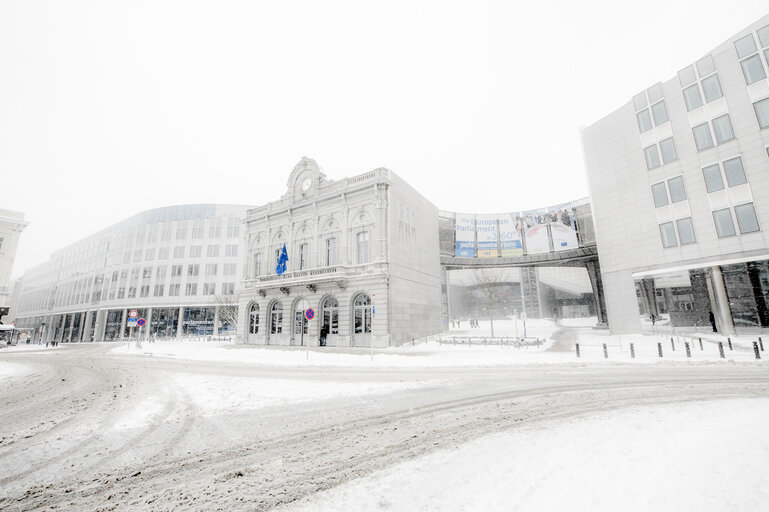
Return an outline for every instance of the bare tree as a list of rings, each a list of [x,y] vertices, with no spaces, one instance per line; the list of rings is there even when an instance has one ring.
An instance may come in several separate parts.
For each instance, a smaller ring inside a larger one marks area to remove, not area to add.
[[[234,329],[237,329],[238,321],[238,305],[236,301],[236,297],[233,295],[216,295],[216,302],[219,309],[219,318],[221,323],[232,325]],[[216,331],[216,326],[213,327]]]
[[[502,288],[500,284],[505,276],[505,269],[478,269],[473,271],[473,279],[476,289],[481,291],[485,299],[489,316],[491,327],[491,336],[494,337],[494,307],[502,297]]]

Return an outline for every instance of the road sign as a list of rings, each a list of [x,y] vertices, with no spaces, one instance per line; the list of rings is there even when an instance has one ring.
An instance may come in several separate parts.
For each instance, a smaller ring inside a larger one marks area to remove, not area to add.
[[[136,310],[130,310],[128,314],[129,318],[134,319],[138,317],[138,311]]]
[[[138,319],[134,317],[132,318],[128,318],[126,322],[126,325],[130,327],[131,326],[135,326],[137,323]]]
[[[312,320],[314,317],[315,312],[314,311],[312,308],[309,308],[305,310],[305,316],[307,320]]]
[[[372,306],[372,316],[376,315],[375,314],[375,306]]]
[[[141,327],[145,326],[146,322],[144,318],[140,318],[137,320],[137,324],[140,328]]]

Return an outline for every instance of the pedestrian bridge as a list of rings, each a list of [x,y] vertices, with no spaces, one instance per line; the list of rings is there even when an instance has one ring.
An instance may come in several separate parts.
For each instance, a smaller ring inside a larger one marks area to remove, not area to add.
[[[606,324],[606,311],[590,201],[586,198],[559,205],[521,212],[511,212],[499,214],[467,214],[443,211],[439,212],[440,258],[443,271],[470,269],[556,267],[585,267],[590,279],[599,324]]]

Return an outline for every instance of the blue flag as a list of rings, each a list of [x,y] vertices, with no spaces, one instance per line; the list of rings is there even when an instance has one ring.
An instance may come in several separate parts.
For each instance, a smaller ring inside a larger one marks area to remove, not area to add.
[[[288,261],[288,257],[285,242],[282,249],[277,261],[276,271],[277,275],[282,275],[286,270],[286,265]]]

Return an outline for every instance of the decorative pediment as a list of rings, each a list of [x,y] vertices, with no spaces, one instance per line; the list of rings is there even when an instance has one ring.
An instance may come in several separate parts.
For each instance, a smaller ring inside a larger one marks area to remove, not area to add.
[[[319,185],[326,181],[326,177],[315,160],[303,156],[294,168],[289,177],[287,183],[287,191],[282,199],[289,199],[293,198],[296,201],[306,198],[315,194]]]

